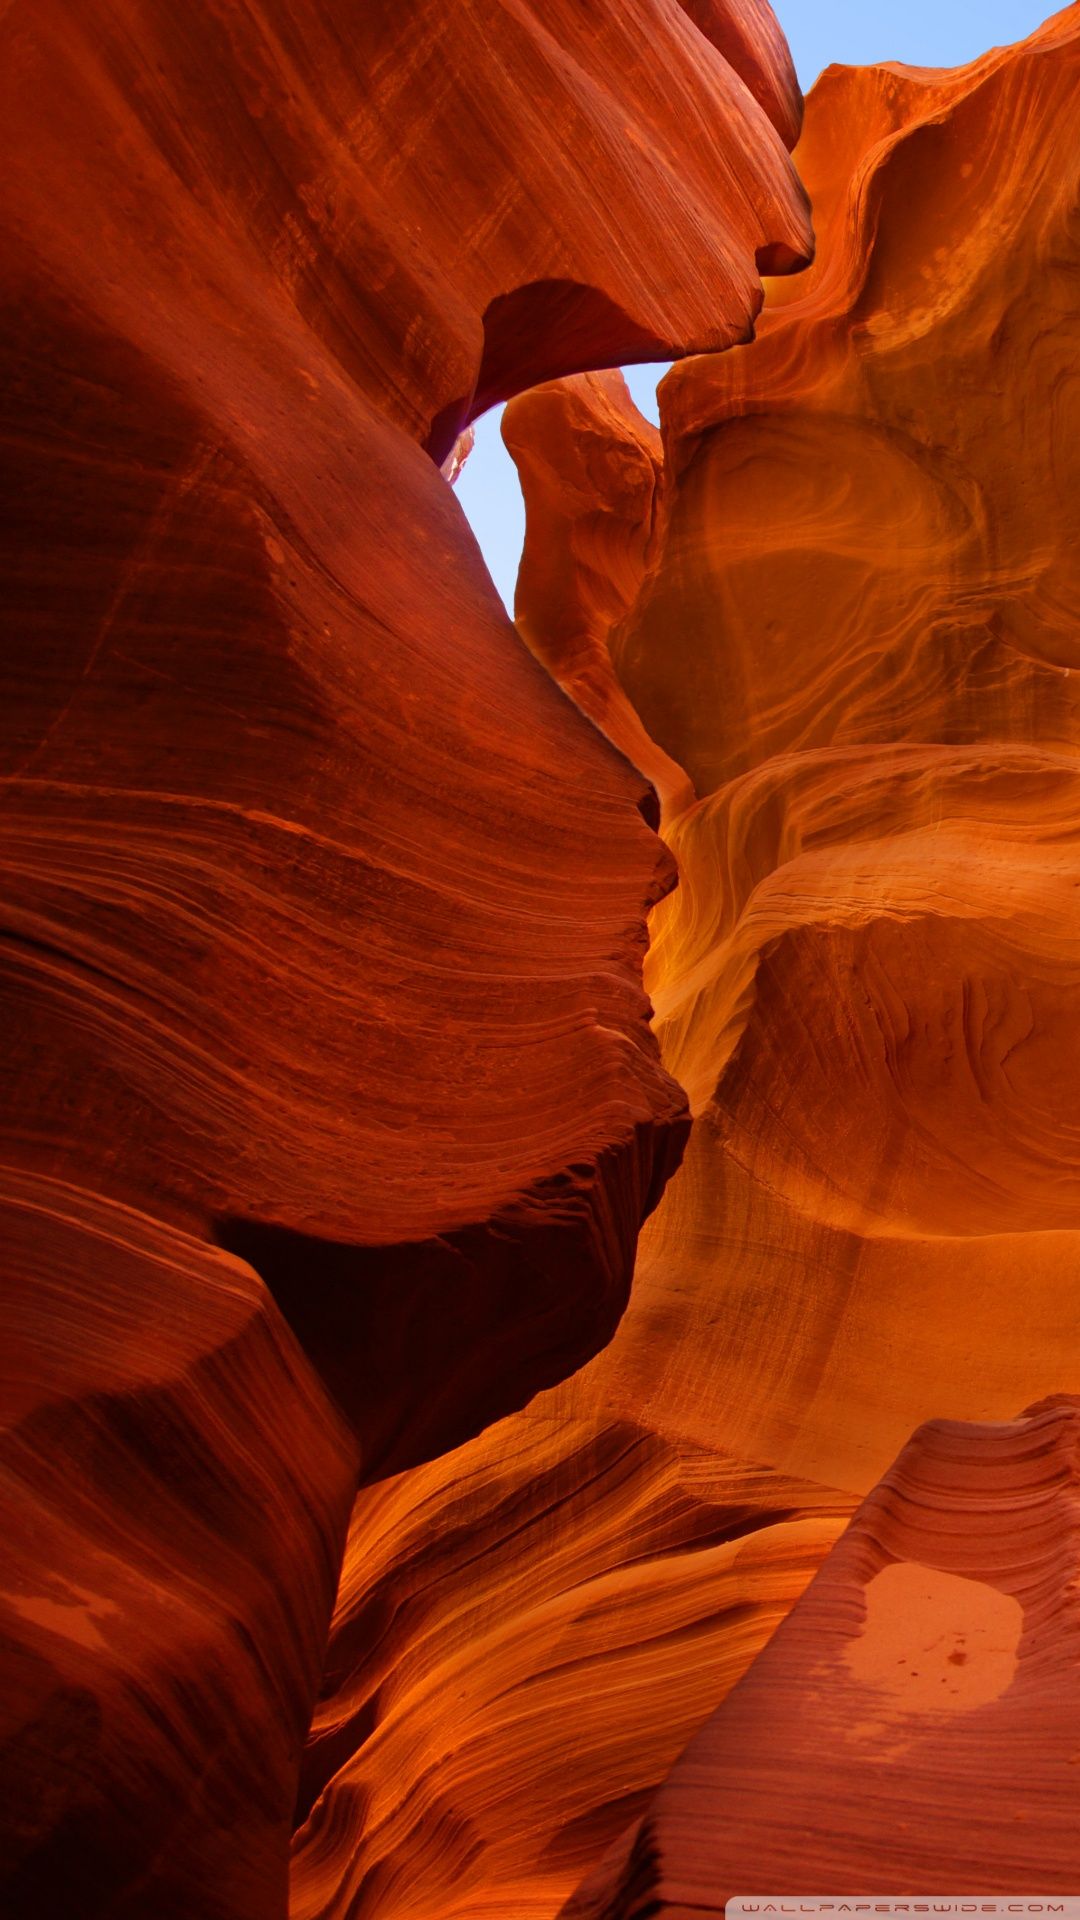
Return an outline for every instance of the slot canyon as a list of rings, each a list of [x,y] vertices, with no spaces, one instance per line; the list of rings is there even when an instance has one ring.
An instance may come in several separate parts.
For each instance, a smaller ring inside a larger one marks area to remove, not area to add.
[[[963,67],[828,66],[805,99],[769,0],[12,0],[0,6],[3,322],[3,1146],[0,1920],[693,1920],[745,1895],[1080,1895],[1080,671],[1080,222],[1080,2]],[[454,490],[477,421],[499,403],[527,514],[512,620]],[[664,360],[659,429],[639,413],[619,368]]]

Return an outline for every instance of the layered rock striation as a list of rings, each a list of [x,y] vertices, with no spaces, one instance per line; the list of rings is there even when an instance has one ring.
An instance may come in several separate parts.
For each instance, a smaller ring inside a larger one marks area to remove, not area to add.
[[[940,1421],[921,1427],[855,1516],[849,1529],[753,1667],[686,1750],[635,1828],[563,1909],[563,1920],[627,1920],[645,1914],[721,1916],[731,1895],[775,1894],[805,1881],[825,1895],[897,1895],[959,1885],[999,1895],[1066,1894],[1075,1884],[1078,1852],[1073,1809],[1080,1728],[1076,1592],[1080,1401],[1059,1396],[1012,1422],[982,1425]]]
[[[1062,1888],[1080,1865],[1062,1815],[1063,1769],[1080,1730],[1064,1683],[1050,1747],[982,1872],[960,1842],[994,1754],[1004,1805],[1070,1657],[1073,1413],[1051,1409],[1014,1423],[1015,1409],[1077,1386],[1077,829],[1072,406],[1078,249],[1075,117],[1080,10],[1073,6],[1026,42],[953,73],[830,69],[814,91],[796,159],[811,193],[820,246],[809,273],[772,286],[754,345],[684,362],[663,383],[661,447],[610,374],[545,385],[508,406],[504,432],[521,470],[530,515],[516,614],[530,648],[658,787],[681,886],[654,910],[647,974],[665,1061],[688,1091],[695,1120],[684,1164],[642,1234],[631,1304],[610,1345],[577,1375],[466,1446],[358,1503],[307,1767],[315,1806],[297,1841],[294,1898],[305,1919],[485,1914],[550,1920],[583,1879],[583,1913],[716,1911],[760,1842],[764,1873],[805,1891],[798,1815],[816,1826],[811,1863],[822,1888],[936,1890],[947,1880],[1012,1891],[1043,1857]],[[941,1782],[925,1728],[908,1763],[892,1752],[907,1704],[889,1696],[835,1774],[809,1772],[837,1728],[804,1684],[814,1659],[854,1661],[848,1705],[880,1683],[861,1667],[904,1621],[960,1600],[964,1629],[992,1636],[995,1695],[960,1685]],[[843,1821],[871,1764],[910,1836],[890,1852],[879,1820]],[[893,1459],[891,1474],[768,1652],[759,1652]],[[644,1782],[708,1722],[655,1801]],[[790,1770],[765,1736],[774,1709],[793,1728]],[[739,1802],[739,1741],[754,1732],[753,1773]],[[896,1536],[876,1558],[865,1544],[884,1513]],[[919,1518],[924,1473],[933,1480],[933,1514]],[[1008,1648],[1035,1662],[1014,1685]]]
[[[640,1911],[719,1912],[727,1892],[1071,1885],[1079,968],[1075,636],[1078,6],[1020,45],[954,73],[830,69],[816,89],[796,158],[816,206],[818,260],[790,158],[801,105],[781,35],[762,1],[194,6],[19,3],[0,19],[8,647],[4,755],[4,1912],[265,1920],[621,1920]],[[530,513],[514,633],[500,607],[441,466],[496,398]],[[695,352],[665,383],[660,439],[630,406],[614,362]]]
[[[539,549],[520,575],[521,618],[545,625],[553,669],[573,688],[575,607],[587,593],[597,635],[606,581],[610,674],[658,751],[688,772],[695,799],[670,804],[666,831],[682,885],[655,913],[648,972],[665,1059],[688,1091],[697,1122],[686,1168],[642,1244],[634,1320],[655,1293],[697,1290],[717,1328],[707,1356],[727,1394],[724,1431],[755,1457],[864,1489],[923,1416],[1004,1416],[1078,1355],[1069,1276],[1076,1228],[1077,1028],[1075,612],[1080,596],[1070,526],[1077,176],[1070,149],[1080,32],[1072,7],[1023,44],[948,75],[902,69],[829,70],[817,87],[798,154],[814,199],[820,256],[799,282],[775,283],[753,347],[676,367],[662,387],[665,460],[636,531],[622,480],[591,511],[599,536],[566,587]],[[565,433],[599,477],[639,463],[649,430],[574,380],[507,409],[511,447],[533,427],[522,474],[566,547],[584,551],[565,461],[545,487]],[[936,240],[948,216],[959,236],[946,262]],[[872,1367],[875,1346],[890,1356],[884,1379]]]
[[[673,1404],[632,1411],[637,1397],[603,1356],[569,1382],[454,1453],[360,1493],[354,1509],[319,1703],[308,1743],[293,1871],[293,1914],[305,1920],[377,1916],[550,1920],[589,1869],[648,1803],[652,1789],[800,1595],[852,1509],[850,1498],[684,1439]],[[690,1392],[701,1389],[683,1360],[671,1359]]]
[[[1,1205],[5,1273],[0,1328],[6,1371],[0,1465],[4,1495],[2,1782],[3,1911],[14,1916],[146,1914],[224,1916],[282,1911],[298,1752],[308,1725],[355,1470],[355,1442],[253,1271],[201,1239],[60,1179],[8,1170]]]
[[[768,8],[489,5],[166,5],[153,0],[15,1],[1,17],[5,663],[0,725],[3,785],[4,1203],[13,1222],[5,1300],[5,1455],[14,1561],[5,1607],[2,1895],[13,1920],[53,1911],[254,1920],[285,1911],[284,1849],[353,1486],[451,1446],[572,1369],[608,1339],[625,1301],[638,1228],[680,1158],[686,1099],[660,1063],[640,982],[645,910],[672,884],[673,866],[648,825],[652,794],[519,646],[439,464],[485,404],[553,373],[745,339],[761,300],[759,273],[802,263],[811,248],[805,199],[787,157],[801,103]]]
[[[1070,1276],[1077,1245],[1076,868],[1075,559],[1069,524],[1072,294],[1077,283],[1076,172],[1070,156],[1080,31],[1073,7],[1020,46],[947,76],[888,68],[825,74],[799,152],[815,202],[821,253],[797,300],[778,285],[754,349],[673,372],[664,394],[670,484],[662,553],[611,645],[617,673],[649,730],[689,772],[699,797],[668,832],[683,880],[677,908],[656,914],[650,970],[664,1052],[699,1117],[690,1170],[639,1267],[645,1290],[694,1287],[721,1305],[707,1359],[723,1372],[726,1432],[749,1454],[862,1492],[925,1417],[998,1418],[1073,1379],[1080,1339]],[[939,237],[946,216],[957,237],[946,262]],[[679,633],[681,676],[668,672],[672,633]]]

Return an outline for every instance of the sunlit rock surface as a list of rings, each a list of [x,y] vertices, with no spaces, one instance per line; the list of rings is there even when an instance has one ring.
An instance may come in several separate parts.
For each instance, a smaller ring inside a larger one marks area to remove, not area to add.
[[[1075,1886],[1073,1621],[1080,1079],[1075,557],[1078,9],[962,73],[830,70],[816,91],[797,159],[815,201],[821,258],[807,276],[776,282],[754,346],[759,280],[808,258],[808,211],[788,158],[801,108],[782,38],[763,4],[213,5],[13,3],[0,20],[5,321],[5,916],[4,1665],[0,1906],[17,1920],[58,1912],[137,1919],[528,1920],[718,1910],[736,1878],[916,1889],[989,1876],[1001,1891]],[[516,392],[505,424],[530,500],[515,636],[448,486],[473,416]],[[665,383],[662,446],[604,365],[702,349]]]
[[[549,1920],[586,1872],[648,1801],[649,1792],[799,1596],[852,1508],[850,1499],[681,1438],[674,1377],[666,1404],[637,1416],[613,1348],[571,1382],[455,1453],[361,1493],[356,1503],[327,1661],[324,1699],[316,1710],[303,1773],[302,1813],[316,1801],[296,1840],[293,1913],[306,1919],[345,1915]]]
[[[666,1062],[688,1091],[697,1122],[686,1165],[641,1244],[633,1312],[618,1339],[649,1395],[677,1312],[696,1299],[692,1355],[724,1394],[722,1440],[747,1456],[861,1492],[926,1416],[1004,1417],[1080,1359],[1071,1274],[1079,1222],[1080,1032],[1074,1015],[1080,953],[1075,685],[1080,577],[1071,528],[1075,487],[1075,291],[1080,281],[1072,120],[1080,62],[1080,15],[1073,7],[1023,44],[953,73],[830,69],[815,90],[798,156],[815,203],[820,258],[800,280],[776,284],[753,347],[676,367],[662,386],[666,463],[636,548],[618,486],[607,518],[619,529],[618,607],[607,639],[616,674],[656,748],[690,773],[698,799],[668,814],[682,885],[654,914],[648,972]],[[568,431],[600,475],[622,471],[645,426],[590,398],[584,380],[544,389],[549,426],[530,395],[508,410],[508,439],[539,420],[523,478],[566,535],[566,479],[545,485],[543,451]],[[584,589],[547,580],[558,615]],[[946,211],[957,233],[949,254],[938,244]],[[533,618],[528,567],[520,582],[524,618]],[[558,641],[550,657],[569,683]]]
[[[1080,582],[1071,525],[1076,450],[1075,293],[1080,281],[1072,123],[1080,65],[1080,16],[1074,7],[1023,45],[948,76],[893,68],[828,72],[816,89],[800,156],[814,199],[822,254],[793,301],[780,286],[752,350],[675,370],[663,393],[670,479],[661,554],[611,644],[619,676],[653,737],[690,772],[700,799],[668,831],[683,877],[677,905],[655,915],[650,971],[664,1053],[699,1116],[689,1167],[638,1266],[643,1298],[696,1292],[712,1321],[698,1351],[725,1394],[724,1441],[750,1457],[863,1492],[926,1417],[1003,1418],[1042,1393],[1076,1384],[1080,1321],[1072,1279],[1079,1223],[1080,1087],[1077,726],[1074,694]],[[675,633],[683,673],[669,671]]]
[[[987,1885],[967,1828],[993,1750],[1023,1816],[985,1856],[1003,1889],[1051,1858],[1060,1888],[1080,1866],[1063,1820],[1060,1770],[1080,1736],[1071,1687],[1073,1412],[1013,1420],[1018,1408],[1080,1384],[1078,1043],[1080,814],[1074,696],[1080,590],[1072,529],[1078,245],[1075,137],[1080,11],[1074,7],[1027,43],[955,74],[832,70],[815,89],[797,158],[814,201],[820,256],[809,274],[775,285],[754,346],[677,367],[662,388],[664,459],[614,377],[580,378],[512,402],[504,431],[523,472],[530,522],[516,610],[530,648],[645,770],[669,770],[664,821],[682,884],[655,912],[647,973],[666,1062],[688,1091],[696,1118],[685,1162],[643,1233],[631,1304],[608,1348],[578,1374],[453,1455],[360,1499],[308,1761],[309,1791],[330,1780],[296,1842],[296,1911],[314,1916],[553,1916],[582,1880],[598,1914],[710,1912],[734,1885],[719,1872],[738,1771],[737,1742],[706,1776],[704,1857],[691,1853],[681,1773],[672,1774],[672,1844],[687,1850],[662,1880],[644,1842],[642,1879],[621,1879],[629,1836],[652,1831],[645,1777],[719,1709],[701,1751],[720,1751],[726,1697],[894,1458],[910,1505],[929,1449],[943,1449],[934,1514],[914,1515],[876,1558],[861,1521],[819,1583],[853,1644],[852,1698],[879,1684],[859,1663],[941,1608],[987,1656],[932,1669],[957,1686],[954,1789],[921,1821],[939,1774],[893,1764],[895,1698],[887,1696],[841,1786],[853,1795],[870,1762],[886,1769],[880,1820],[862,1814],[858,1856],[835,1846],[841,1817],[807,1769],[829,1730],[798,1692],[812,1661],[836,1656],[817,1599],[792,1618],[783,1706],[802,1771],[790,1779],[768,1741],[773,1650],[730,1699],[756,1715],[754,1843],[780,1886],[805,1891],[787,1799],[816,1829],[820,1886]],[[1030,1646],[1062,1688],[1052,1752],[1017,1785],[1047,1694],[995,1690]],[[930,1569],[927,1591],[906,1588],[891,1560]],[[989,1714],[990,1749],[970,1731]],[[896,1819],[912,1837],[890,1854]]]
[[[503,413],[503,437],[515,460],[528,506],[525,543],[518,576],[515,613],[519,633],[575,702],[651,781],[665,811],[678,810],[694,796],[686,772],[651,739],[615,672],[609,642],[612,631],[636,599],[644,571],[654,551],[661,490],[660,434],[635,408],[621,373],[608,370],[536,387],[521,395]]]
[[[891,1894],[965,1887],[999,1895],[1066,1894],[1074,1890],[1080,1855],[1075,1819],[1076,1769],[1080,1761],[1080,1671],[1078,1665],[1076,1490],[1080,1453],[1080,1400],[1050,1400],[1016,1421],[985,1425],[938,1421],[921,1427],[856,1514],[850,1529],[752,1668],[685,1751],[642,1818],[563,1909],[564,1920],[627,1920],[636,1915],[722,1915],[728,1896],[781,1893],[804,1883],[823,1895]]]
[[[3,1354],[13,1576],[5,1591],[2,1908],[16,1920],[53,1913],[266,1920],[285,1911],[284,1849],[353,1485],[449,1447],[578,1365],[610,1336],[626,1298],[638,1227],[678,1160],[686,1132],[685,1097],[661,1066],[640,981],[645,911],[672,883],[646,784],[570,705],[514,635],[439,463],[484,404],[555,373],[746,339],[762,296],[758,274],[800,264],[811,250],[807,208],[787,154],[801,110],[785,46],[765,6],[571,5],[160,4],[160,0],[12,0],[0,17],[4,566],[4,1195],[13,1217]]]

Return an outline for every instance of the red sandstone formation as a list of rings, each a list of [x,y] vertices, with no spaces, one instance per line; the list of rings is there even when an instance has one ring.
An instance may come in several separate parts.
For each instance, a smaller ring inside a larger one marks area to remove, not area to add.
[[[687,769],[696,798],[669,786],[666,825],[682,884],[655,912],[648,972],[666,1062],[688,1090],[696,1119],[685,1163],[643,1233],[631,1305],[610,1345],[580,1373],[473,1442],[358,1501],[307,1767],[308,1794],[328,1781],[296,1843],[294,1905],[302,1920],[548,1920],[649,1806],[673,1751],[708,1719],[819,1565],[849,1514],[924,1420],[974,1421],[975,1485],[958,1470],[971,1436],[934,1426],[914,1457],[944,1436],[938,1557],[916,1523],[855,1581],[847,1542],[822,1579],[855,1642],[863,1585],[890,1555],[934,1570],[926,1595],[881,1577],[851,1674],[923,1607],[945,1607],[992,1550],[1008,1597],[1028,1601],[1017,1510],[1028,1516],[1044,1583],[1028,1641],[1056,1682],[1071,1651],[1071,1549],[1050,1538],[1071,1517],[1072,1413],[985,1431],[1034,1399],[1080,1384],[1077,1234],[1080,789],[1076,773],[1075,339],[1078,273],[1075,138],[1080,9],[1074,6],[1022,46],[955,73],[830,71],[815,91],[798,157],[815,206],[820,258],[808,275],[775,285],[753,347],[684,363],[662,388],[664,464],[614,379],[576,380],[511,404],[505,433],[521,464],[531,519],[517,609],[531,648],[642,766]],[[975,1864],[959,1843],[987,1773],[972,1719],[949,1747],[959,1783],[924,1833],[925,1787],[901,1771],[887,1714],[859,1749],[913,1805],[902,1861],[926,1891]],[[767,1863],[788,1887],[898,1884],[879,1822],[855,1861],[824,1817],[806,1878],[794,1849],[805,1779],[787,1777],[759,1729],[755,1816],[773,1822]],[[989,1861],[1003,1888],[1046,1852],[1061,1886],[1078,1863],[1063,1842],[1059,1735],[1080,1749],[1074,1705],[1064,1693],[1050,1753]],[[1042,1710],[1036,1673],[1006,1703],[978,1702],[1011,1785]],[[672,1824],[671,1878],[641,1881],[662,1914],[684,1911],[689,1850]],[[811,1649],[792,1619],[797,1652],[781,1705],[797,1715]],[[737,1755],[720,1798],[706,1779],[709,1829],[723,1840]],[[1003,1475],[1019,1487],[1000,1537],[989,1512]],[[705,1911],[733,1887],[716,1872],[689,1888]],[[974,1596],[995,1634],[1017,1617],[998,1597]],[[768,1667],[750,1702],[780,1698]],[[673,1775],[672,1822],[691,1804]]]
[[[2,16],[8,576],[15,631],[3,725],[6,810],[5,1475],[8,1496],[1,1904],[10,1914],[281,1920],[294,1798],[293,1920],[524,1920],[717,1910],[735,1882],[889,1889],[989,1876],[996,1890],[1072,1885],[1074,1403],[1014,1407],[1077,1382],[1077,846],[1074,467],[1078,7],[1018,48],[950,76],[886,68],[824,76],[799,151],[823,243],[812,273],[775,286],[754,347],[691,361],[665,383],[663,450],[603,364],[747,340],[767,271],[806,257],[806,209],[787,160],[800,110],[785,47],[762,0],[368,6],[16,2]],[[666,1072],[645,1026],[642,911],[670,885],[644,786],[516,642],[438,466],[489,400],[532,386],[506,415],[531,509],[517,612],[529,648],[660,792],[683,885],[656,908],[649,967]],[[687,1160],[643,1233],[633,1303],[617,1330],[638,1228],[679,1157],[686,1121],[676,1075],[696,1115]],[[884,1850],[873,1779],[902,1816]],[[838,1546],[844,1521],[903,1449]]]
[[[576,703],[651,781],[665,811],[679,811],[694,796],[684,771],[650,738],[614,671],[608,637],[636,598],[653,545],[661,474],[660,435],[633,406],[621,373],[609,370],[537,387],[521,395],[504,413],[503,437],[516,462],[528,506],[525,544],[518,576],[515,616],[522,637]]]
[[[4,1490],[1,1911],[14,1920],[127,1913],[217,1917],[281,1912],[299,1747],[308,1724],[355,1467],[355,1446],[261,1283],[244,1263],[188,1234],[59,1179],[8,1169],[0,1209],[5,1256],[0,1331],[5,1376],[0,1465]]]
[[[634,1829],[563,1910],[564,1920],[630,1920],[647,1912],[680,1920],[723,1913],[726,1898],[813,1888],[820,1895],[910,1894],[945,1889],[1030,1896],[1073,1893],[1080,1873],[1080,1840],[1075,1819],[1076,1769],[1080,1754],[1076,1525],[1080,1443],[1080,1400],[1056,1399],[1009,1423],[982,1426],[940,1421],[921,1427],[870,1497],[765,1651],[688,1748]]]
[[[806,207],[787,156],[800,101],[769,9],[669,4],[410,4],[13,0],[0,19],[3,174],[6,695],[3,705],[6,1203],[18,1227],[5,1299],[5,1414],[10,1507],[0,1905],[17,1920],[53,1913],[260,1920],[284,1912],[283,1846],[352,1482],[445,1448],[577,1365],[608,1338],[624,1303],[638,1227],[677,1161],[686,1128],[683,1096],[659,1064],[640,983],[644,909],[670,886],[672,867],[640,814],[652,796],[518,645],[437,461],[487,402],[557,372],[745,339],[761,298],[757,271],[798,264],[810,251]]]

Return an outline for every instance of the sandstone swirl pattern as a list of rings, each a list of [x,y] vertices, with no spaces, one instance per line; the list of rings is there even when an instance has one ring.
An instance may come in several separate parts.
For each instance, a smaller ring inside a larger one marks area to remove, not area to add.
[[[1069,1640],[1073,1453],[1058,1416],[1011,1428],[1017,1408],[1079,1383],[1080,849],[1076,314],[1080,267],[1075,109],[1080,71],[1080,9],[1072,7],[1024,45],[949,75],[892,68],[827,72],[814,93],[797,159],[812,194],[820,250],[810,273],[773,286],[754,346],[677,367],[662,389],[663,455],[610,376],[545,387],[507,408],[506,436],[521,465],[531,518],[517,612],[530,646],[659,785],[682,885],[655,911],[648,973],[665,1060],[688,1091],[696,1119],[685,1162],[642,1235],[631,1305],[610,1346],[580,1373],[468,1446],[358,1502],[309,1764],[310,1792],[329,1781],[296,1845],[295,1903],[303,1919],[548,1919],[649,1805],[644,1779],[707,1718],[804,1587],[855,1507],[926,1419],[979,1423],[946,1432],[945,1559],[921,1536],[889,1551],[941,1575],[983,1579],[978,1558],[1013,1554],[1020,1513],[1030,1513],[1048,1596],[1037,1655],[1060,1680]],[[1080,1864],[1061,1819],[1059,1750],[1023,1805],[1030,1830],[994,1863],[1026,1871],[1044,1848],[1062,1887]],[[613,1881],[609,1866],[597,1912],[679,1911],[687,1881]],[[825,1587],[857,1639],[863,1587],[880,1568],[847,1544]],[[972,1862],[948,1844],[962,1829],[963,1796],[919,1865],[923,1885]],[[788,1782],[762,1761],[758,1809],[778,1848]],[[869,1866],[827,1846],[819,1881]],[[1019,1491],[994,1518],[995,1489],[1014,1461]],[[1073,1693],[1062,1698],[1061,1740],[1080,1744]],[[874,1589],[874,1619],[909,1605],[887,1587]],[[722,1833],[726,1801],[713,1792],[708,1816]]]
[[[297,1920],[352,1916],[549,1918],[611,1842],[644,1808],[653,1786],[798,1597],[851,1510],[851,1500],[688,1441],[653,1408],[635,1423],[623,1410],[632,1396],[601,1358],[577,1378],[455,1453],[362,1493],[356,1502],[327,1661],[324,1696],[312,1720],[301,1810],[316,1802],[296,1839],[292,1907]]]
[[[1041,1392],[1069,1385],[1080,1356],[1080,1317],[1072,1279],[1080,1220],[1080,1030],[1075,1015],[1080,949],[1076,681],[1080,573],[1071,533],[1080,388],[1070,374],[1080,260],[1073,119],[1080,60],[1080,16],[1073,7],[1021,46],[946,77],[888,68],[823,76],[799,153],[814,197],[821,255],[795,300],[780,286],[754,349],[673,372],[665,391],[669,492],[661,555],[611,645],[617,672],[649,731],[689,772],[699,797],[668,831],[683,877],[677,907],[656,914],[650,972],[664,1052],[699,1117],[689,1171],[641,1258],[642,1294],[695,1288],[721,1302],[699,1358],[723,1382],[725,1439],[752,1457],[862,1491],[927,1416],[1006,1417]],[[683,676],[670,673],[672,635],[678,634]],[[956,236],[944,258],[942,221]]]
[[[770,1893],[805,1879],[823,1894],[850,1895],[853,1888],[898,1896],[963,1885],[999,1895],[1066,1894],[1076,1885],[1075,1784],[1080,1723],[1076,1589],[1080,1401],[1061,1396],[1037,1406],[1017,1421],[983,1425],[938,1421],[919,1428],[752,1669],[686,1750],[640,1822],[563,1910],[564,1920],[640,1920],[657,1913],[679,1920],[722,1914],[727,1896]]]
[[[5,1604],[3,1843],[1,1905],[16,1920],[57,1910],[169,1920],[266,1920],[285,1911],[284,1845],[354,1480],[439,1452],[566,1373],[607,1339],[624,1304],[638,1227],[678,1160],[686,1130],[685,1097],[660,1065],[640,981],[645,909],[672,883],[643,782],[582,719],[517,643],[438,463],[486,401],[558,372],[745,339],[761,299],[759,272],[797,265],[811,248],[806,205],[787,156],[801,104],[769,9],[651,0],[593,6],[336,0],[13,0],[0,13],[5,639],[0,727],[3,784],[4,1188],[12,1225],[3,1355],[11,1568]]]

